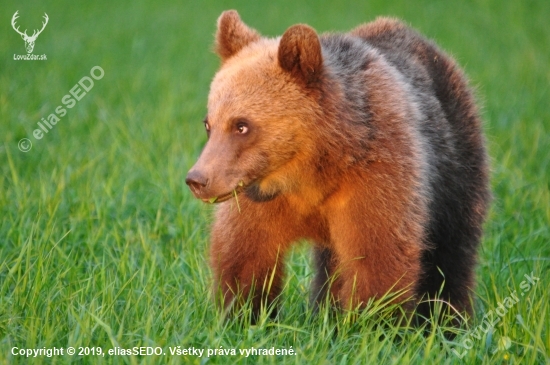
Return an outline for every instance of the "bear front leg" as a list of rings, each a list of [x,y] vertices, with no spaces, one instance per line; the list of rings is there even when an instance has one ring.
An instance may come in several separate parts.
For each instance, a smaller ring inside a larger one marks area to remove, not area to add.
[[[257,321],[262,307],[268,308],[280,293],[282,285],[282,276],[283,258],[293,238],[288,227],[288,217],[284,218],[281,213],[281,209],[273,202],[263,203],[255,203],[239,197],[240,210],[230,201],[221,205],[216,213],[216,217],[211,234],[211,244],[210,261],[214,277],[214,293],[218,303],[224,308],[229,310],[234,316],[247,300],[251,300],[253,323]],[[271,317],[276,315],[276,308],[272,308]]]
[[[393,206],[387,210],[379,208],[382,204],[371,205],[363,201],[350,200],[344,209],[333,209],[330,218],[332,247],[338,261],[337,276],[340,283],[335,297],[340,307],[351,309],[364,307],[371,298],[379,298],[390,292],[394,293],[401,292],[392,302],[414,299],[416,285],[421,274],[420,257],[423,248],[422,237],[422,227],[413,219],[406,219],[415,215]],[[412,308],[412,301],[407,301],[406,309]],[[385,201],[389,206],[393,201]],[[370,199],[374,199],[375,195],[371,194]],[[369,209],[372,205],[376,209]]]
[[[315,246],[313,249],[313,259],[316,272],[312,282],[312,286],[311,303],[315,311],[318,311],[321,306],[326,303],[326,300],[333,301],[337,294],[341,289],[341,281],[335,273],[338,263],[333,252],[328,247],[323,247]]]

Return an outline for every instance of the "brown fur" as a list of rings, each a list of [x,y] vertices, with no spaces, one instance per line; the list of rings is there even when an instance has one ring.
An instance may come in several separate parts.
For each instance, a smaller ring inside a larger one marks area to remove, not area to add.
[[[247,27],[240,21],[240,17],[236,11],[228,11],[224,13],[224,16],[218,19],[218,31],[216,35],[216,51],[221,58],[225,59],[236,53],[250,43],[260,39],[259,33]]]
[[[206,201],[210,198],[228,199],[232,191],[238,192],[239,210],[233,200],[219,203],[211,235],[211,260],[215,281],[214,288],[221,293],[220,299],[227,306],[251,295],[254,312],[258,313],[263,302],[270,303],[279,295],[282,285],[282,260],[294,241],[305,238],[314,243],[317,275],[313,282],[313,298],[321,303],[327,295],[342,308],[354,308],[391,290],[406,293],[401,298],[418,300],[434,290],[421,290],[426,283],[439,282],[432,274],[427,257],[438,250],[438,242],[430,241],[435,202],[439,202],[433,182],[439,178],[439,152],[466,158],[463,148],[474,148],[469,164],[478,164],[481,184],[466,204],[479,212],[472,217],[472,246],[478,243],[488,195],[483,143],[476,110],[462,75],[451,60],[397,21],[384,18],[360,27],[341,39],[321,38],[307,25],[293,25],[278,39],[265,39],[244,24],[234,10],[220,15],[216,37],[216,48],[223,65],[211,84],[206,123],[209,130],[209,142],[186,180],[196,196]],[[446,87],[434,82],[435,93],[464,102],[453,112],[443,101],[429,109],[435,117],[426,122],[424,103],[431,106],[436,98],[420,92],[432,84],[416,85],[393,61],[391,52],[384,56],[384,38],[396,43],[404,37],[414,37],[402,45],[411,55],[406,61],[419,67],[416,74],[426,79],[445,78]],[[338,71],[339,53],[329,53],[332,41],[356,47],[362,58],[345,59],[361,72],[348,76],[359,88],[344,82]],[[452,118],[461,113],[471,118],[467,140],[454,136],[461,127]],[[470,309],[467,289],[457,289],[457,307],[465,312]],[[468,264],[462,284],[472,286],[472,264]],[[475,263],[475,250],[466,258]],[[443,171],[441,179],[455,176]],[[379,45],[381,51],[371,47],[370,43]]]

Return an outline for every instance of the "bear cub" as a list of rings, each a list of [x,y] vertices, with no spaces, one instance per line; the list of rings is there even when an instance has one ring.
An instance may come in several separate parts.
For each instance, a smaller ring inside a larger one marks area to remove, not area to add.
[[[211,235],[210,261],[214,277],[214,289],[220,304],[236,310],[249,297],[255,319],[262,307],[272,304],[282,289],[282,261],[294,241],[305,239],[312,243],[316,274],[312,282],[312,301],[318,304],[328,301],[343,309],[361,308],[372,298],[378,298],[389,292],[398,294],[405,307],[425,317],[430,315],[429,299],[440,298],[462,313],[470,313],[476,254],[490,197],[487,159],[479,114],[466,79],[454,60],[429,41],[399,21],[391,18],[379,18],[344,34],[318,34],[311,27],[301,24],[292,26],[279,38],[266,38],[243,23],[236,11],[225,11],[218,19],[215,48],[222,64],[211,84],[204,124],[208,140],[198,160],[188,173],[186,182],[197,199],[217,204]]]

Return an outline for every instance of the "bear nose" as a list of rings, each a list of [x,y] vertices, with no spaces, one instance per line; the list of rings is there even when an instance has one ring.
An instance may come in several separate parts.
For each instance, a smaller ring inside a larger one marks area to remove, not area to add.
[[[206,187],[208,183],[208,179],[199,171],[195,170],[191,170],[188,174],[185,181],[186,183],[195,194],[199,194],[198,193],[202,188]]]

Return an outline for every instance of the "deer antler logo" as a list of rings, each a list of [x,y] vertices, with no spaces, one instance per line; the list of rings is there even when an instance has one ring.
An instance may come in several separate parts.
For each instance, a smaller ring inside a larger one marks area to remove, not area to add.
[[[43,24],[42,29],[38,30],[34,30],[32,35],[30,37],[26,33],[27,29],[23,32],[19,31],[19,27],[16,28],[16,20],[18,17],[18,11],[16,11],[12,18],[11,24],[14,30],[19,34],[20,34],[25,43],[25,47],[28,54],[32,53],[36,39],[41,32],[43,31],[47,24],[49,19],[47,14],[45,13],[44,17],[45,21]]]

